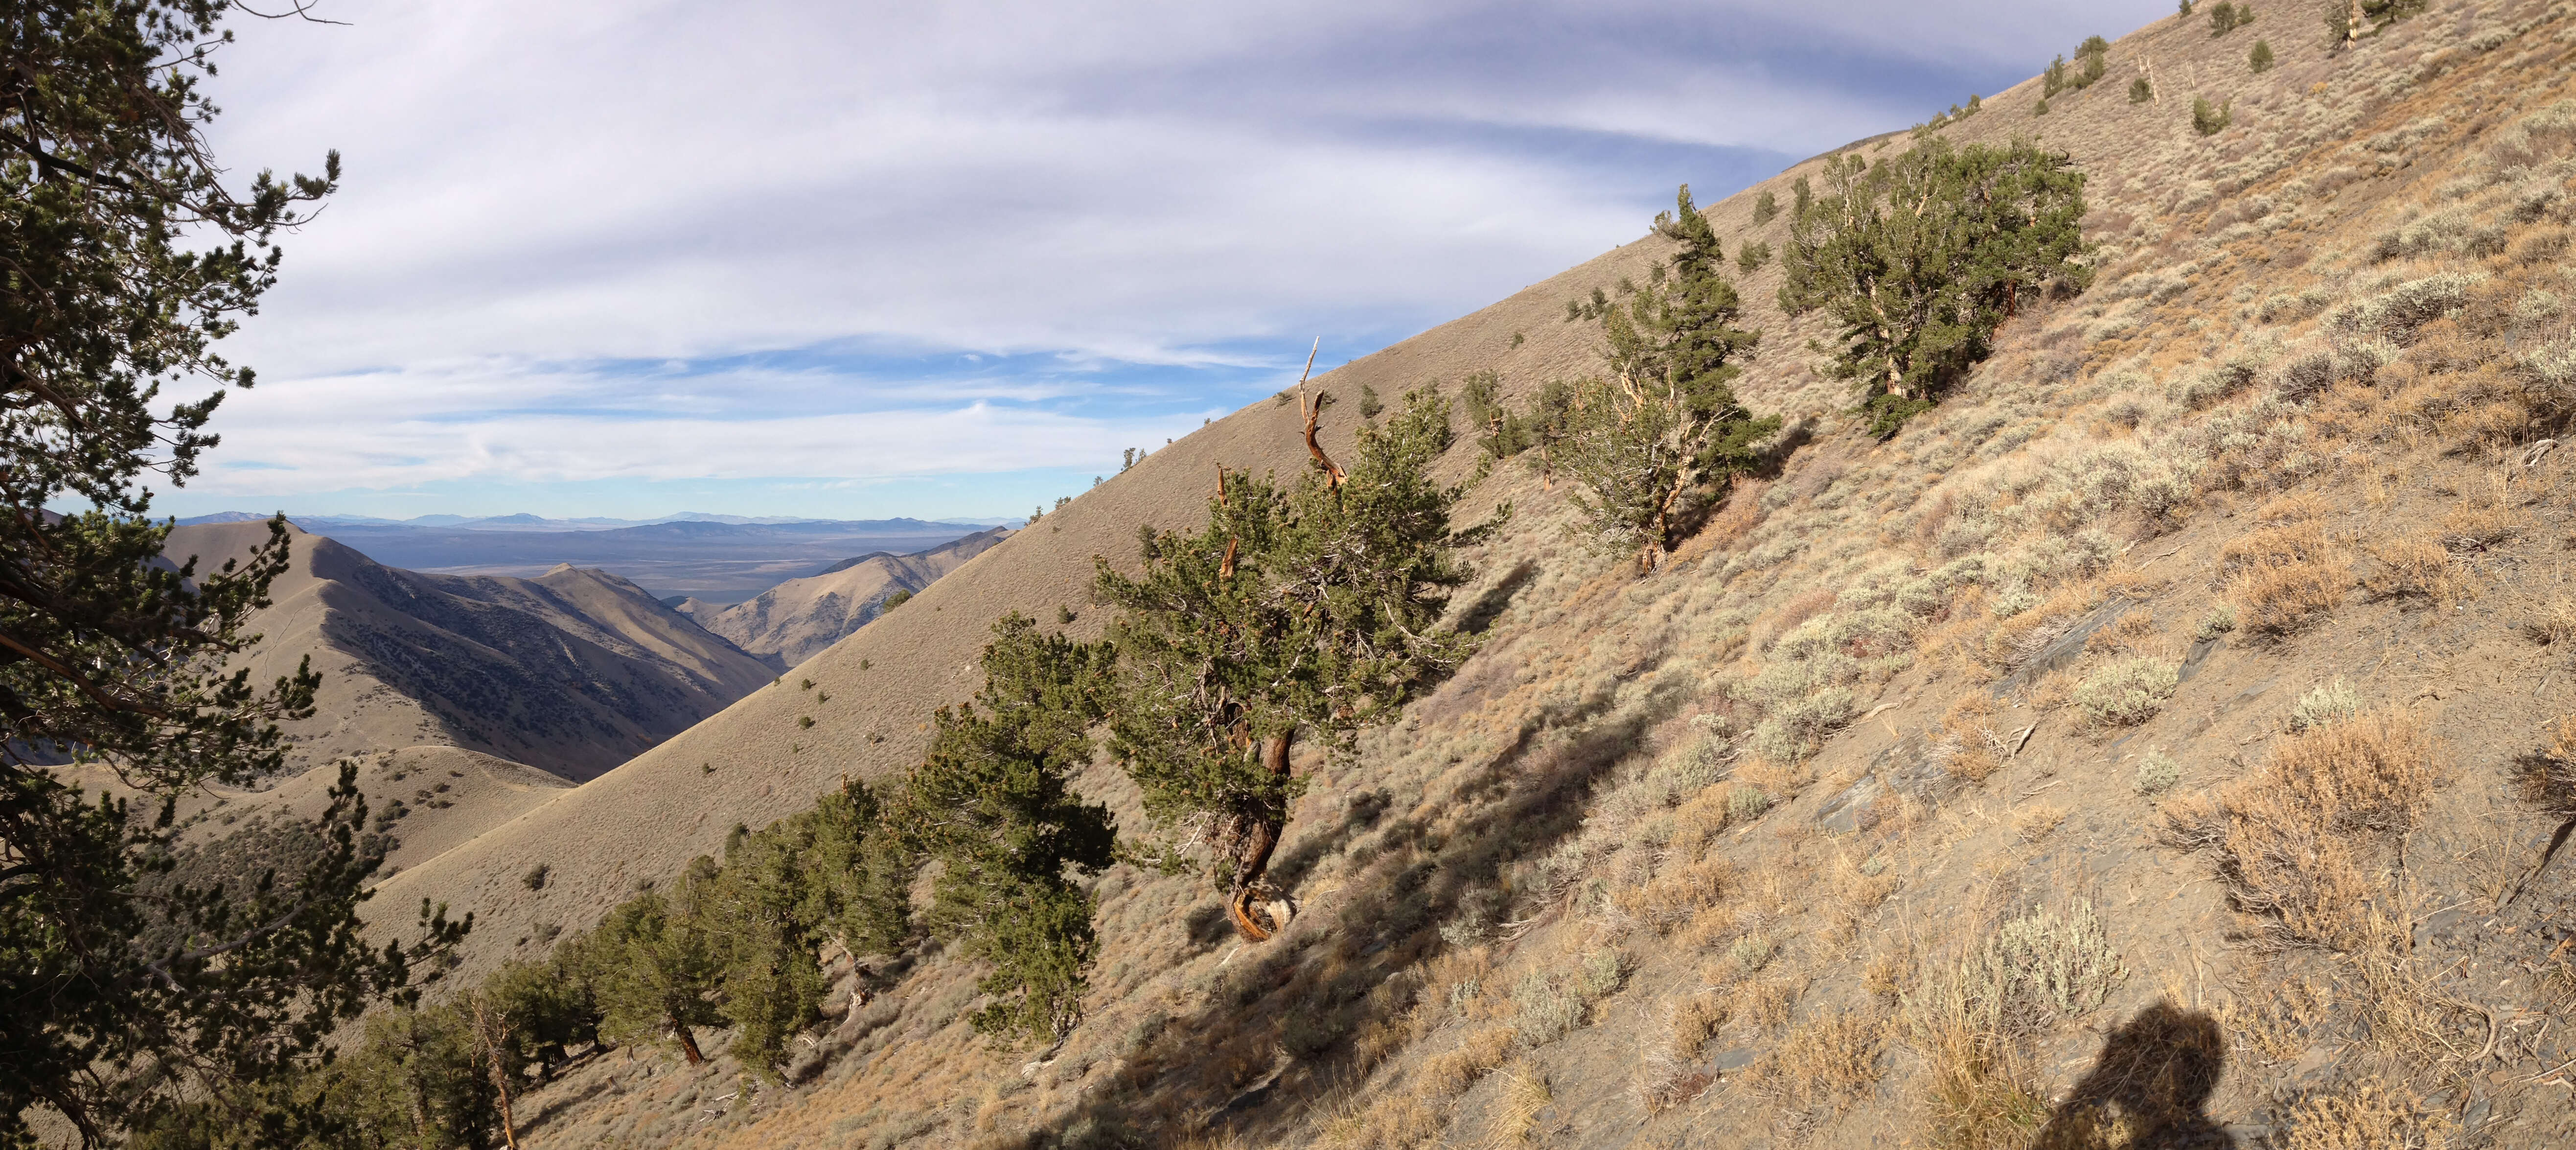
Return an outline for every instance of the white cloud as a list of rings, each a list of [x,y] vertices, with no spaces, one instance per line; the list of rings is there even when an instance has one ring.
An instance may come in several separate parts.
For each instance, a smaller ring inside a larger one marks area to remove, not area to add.
[[[2088,31],[2112,34],[2167,9],[2133,0],[2075,15],[2046,2],[1592,5],[1468,1],[1227,5],[1198,2],[891,4],[331,0],[323,13],[348,27],[245,20],[217,81],[219,154],[240,165],[311,169],[328,146],[347,154],[348,180],[322,217],[290,239],[283,284],[229,350],[272,381],[226,408],[213,484],[230,458],[283,467],[315,484],[692,473],[866,476],[914,451],[972,462],[989,442],[1042,453],[1081,427],[1088,443],[1139,437],[1180,417],[1120,403],[1119,365],[1242,364],[1247,345],[1317,330],[1399,333],[1459,314],[1634,236],[1673,182],[1726,178],[1920,118],[1980,76],[2024,76]],[[969,382],[844,370],[637,373],[601,365],[854,345],[1060,357]],[[1647,165],[1526,144],[1532,132],[1629,141],[1673,158]],[[806,425],[848,437],[837,452],[757,446]]]

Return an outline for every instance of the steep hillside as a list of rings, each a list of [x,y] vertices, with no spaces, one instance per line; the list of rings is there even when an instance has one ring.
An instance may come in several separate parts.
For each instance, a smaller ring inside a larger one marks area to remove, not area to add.
[[[1764,350],[1739,387],[1751,407],[1794,417],[1790,452],[1650,576],[1583,546],[1565,491],[1508,462],[1472,490],[1461,517],[1518,508],[1455,609],[1483,650],[1347,763],[1301,762],[1309,786],[1271,872],[1302,905],[1279,939],[1241,946],[1202,879],[1115,868],[1098,882],[1102,947],[1084,1024],[1050,1050],[997,1049],[969,1031],[977,970],[935,950],[871,967],[779,1088],[746,1091],[725,1058],[692,1070],[632,1048],[593,1061],[526,1101],[526,1145],[1459,1146],[2568,1145],[2576,867],[2556,855],[2576,811],[2570,456],[2553,448],[2576,408],[2576,287],[2565,268],[2576,174],[2576,23],[2563,3],[2442,4],[2332,51],[2308,14],[2264,5],[2254,25],[2214,34],[2209,4],[2111,43],[2099,81],[2048,100],[2034,79],[1940,130],[1958,143],[2036,137],[2086,170],[2099,278],[2084,294],[2034,301],[1945,403],[1882,443],[1849,420],[1847,386],[1816,371],[1822,320],[1776,310],[1777,261],[1740,277]],[[436,896],[484,916],[470,970],[550,927],[576,927],[727,835],[799,809],[844,773],[883,776],[919,757],[931,708],[969,693],[976,645],[996,614],[1074,609],[1083,633],[1092,555],[1130,562],[1136,525],[1194,522],[1219,467],[1300,467],[1293,407],[1260,402],[1169,447],[1018,534],[800,668],[617,770],[384,884],[385,906]],[[1664,245],[1645,240],[1329,374],[1325,387],[1390,394],[1494,368],[1515,397],[1598,366],[1598,328],[1566,319],[1568,302],[1646,275]],[[1754,223],[1761,193],[1785,205],[1822,157],[1713,207],[1729,245],[1783,241],[1787,217]],[[1104,765],[1081,782],[1135,824],[1134,789]],[[1872,159],[1907,147],[1903,133],[1853,146]],[[1452,479],[1476,474],[1466,442],[1442,464]],[[517,878],[543,862],[557,877],[533,894]]]
[[[325,679],[315,718],[296,726],[298,765],[328,764],[335,759],[424,744],[446,744],[533,766],[575,782],[599,775],[767,682],[773,675],[766,665],[697,627],[627,581],[603,572],[560,566],[536,579],[424,575],[382,565],[326,537],[293,533],[293,566],[272,588],[273,605],[252,622],[264,638],[249,663],[256,679],[283,674],[308,654]],[[202,566],[218,564],[267,538],[264,523],[236,523],[177,528],[168,546],[173,556],[198,555]]]
[[[898,591],[915,593],[1011,535],[1012,529],[999,527],[905,556],[878,551],[846,560],[813,577],[789,580],[745,602],[722,608],[692,600],[677,607],[710,631],[784,672],[861,628],[879,615],[885,597]]]

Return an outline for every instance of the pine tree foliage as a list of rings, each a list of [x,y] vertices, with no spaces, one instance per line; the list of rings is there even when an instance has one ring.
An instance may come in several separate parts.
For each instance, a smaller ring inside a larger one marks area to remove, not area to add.
[[[1567,397],[1561,468],[1580,483],[1571,500],[1586,518],[1589,539],[1608,552],[1635,556],[1643,573],[1677,541],[1677,531],[1731,476],[1757,464],[1756,445],[1779,429],[1777,417],[1757,419],[1737,401],[1730,383],[1741,371],[1736,362],[1756,349],[1760,334],[1734,326],[1742,308],[1737,290],[1724,275],[1720,241],[1683,186],[1674,211],[1658,216],[1657,233],[1679,245],[1659,276],[1602,316],[1609,376],[1575,383]]]
[[[1142,530],[1140,573],[1131,577],[1099,561],[1094,596],[1124,611],[1109,632],[1118,650],[1122,690],[1110,721],[1113,751],[1141,788],[1148,816],[1210,849],[1216,877],[1229,885],[1235,924],[1248,939],[1266,939],[1278,926],[1255,909],[1269,860],[1304,784],[1291,771],[1293,743],[1312,734],[1332,753],[1348,752],[1360,727],[1383,721],[1469,655],[1473,641],[1438,624],[1450,593],[1470,576],[1454,553],[1493,526],[1453,532],[1448,520],[1462,490],[1433,483],[1427,469],[1452,442],[1448,404],[1435,394],[1415,390],[1384,425],[1363,425],[1345,482],[1333,483],[1320,465],[1289,486],[1239,473],[1221,475],[1205,526],[1194,533]]]
[[[1471,426],[1480,430],[1476,443],[1480,450],[1476,481],[1481,482],[1495,463],[1529,452],[1545,486],[1552,489],[1558,453],[1571,424],[1573,389],[1569,384],[1554,379],[1545,384],[1527,412],[1515,411],[1501,398],[1501,375],[1489,369],[1467,375],[1461,390],[1461,403]]]
[[[2066,157],[2019,140],[2005,149],[1974,145],[1961,150],[1937,139],[1872,167],[1859,156],[1837,157],[1825,166],[1826,193],[1794,224],[1785,253],[1780,305],[1793,315],[1822,308],[1837,326],[1839,345],[1831,350],[1830,372],[1854,382],[1874,435],[1892,436],[1909,417],[1932,406],[1956,379],[1989,354],[1993,330],[2052,284],[2079,291],[2091,281],[2078,225],[2084,213],[2083,176]]]
[[[308,715],[318,679],[306,669],[263,685],[225,665],[257,639],[242,628],[288,560],[282,523],[247,561],[215,570],[159,565],[169,529],[149,520],[149,483],[184,484],[216,438],[205,429],[227,388],[251,386],[253,374],[212,351],[276,280],[276,237],[337,180],[336,155],[318,178],[261,176],[228,187],[202,132],[214,112],[201,89],[228,5],[211,0],[35,1],[15,8],[0,59],[0,403],[0,921],[0,1144],[24,1138],[32,1107],[54,1112],[88,1145],[127,1129],[189,1127],[215,1098],[241,1104],[231,1123],[247,1129],[294,1102],[274,1084],[320,1056],[321,1036],[408,983],[411,964],[462,932],[433,914],[413,947],[364,944],[356,909],[382,856],[347,770],[320,820],[183,851],[171,820],[176,797],[205,782],[250,783],[283,768],[278,721]],[[135,806],[82,794],[62,768],[74,759],[112,771],[144,796]]]
[[[1040,632],[1035,621],[1013,612],[997,623],[982,656],[987,682],[971,703],[938,711],[933,747],[888,804],[886,823],[914,857],[940,864],[923,927],[934,936],[959,940],[964,952],[991,967],[979,986],[991,999],[973,1018],[980,1032],[1048,1041],[1062,1036],[1079,1020],[1088,967],[1096,953],[1091,894],[1073,878],[1097,873],[1114,861],[1115,829],[1106,807],[1084,801],[1071,787],[1071,777],[1094,758],[1091,728],[1106,716],[1113,648]]]
[[[2192,120],[2195,131],[2202,136],[2214,135],[2232,124],[2232,101],[2213,105],[2206,97],[2195,96],[2193,105]]]
[[[758,835],[739,828],[728,840],[720,873],[707,886],[699,910],[721,971],[718,1010],[736,1033],[729,1053],[755,1074],[774,1080],[795,1034],[820,1019],[819,1005],[828,987],[818,959],[822,923],[807,870],[808,839],[792,819]]]
[[[722,976],[720,949],[701,911],[718,875],[715,860],[701,855],[683,875],[671,897],[652,891],[619,905],[590,936],[589,955],[597,965],[596,983],[602,1010],[601,1035],[620,1045],[666,1040],[678,1048],[692,1066],[705,1060],[694,1031],[725,1024],[717,998]]]

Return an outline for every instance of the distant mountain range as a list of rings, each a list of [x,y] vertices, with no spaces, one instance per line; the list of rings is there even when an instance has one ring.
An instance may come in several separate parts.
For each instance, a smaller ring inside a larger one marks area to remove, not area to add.
[[[388,566],[431,574],[535,578],[561,564],[604,569],[647,589],[654,598],[672,601],[688,597],[721,607],[748,600],[786,580],[812,576],[855,555],[873,553],[910,554],[990,529],[990,523],[899,518],[857,521],[689,514],[648,522],[606,519],[552,520],[528,514],[472,519],[455,516],[425,516],[409,521],[320,516],[289,516],[298,528],[339,541]],[[229,512],[182,521],[183,530],[264,521],[268,515]]]
[[[829,524],[839,528],[899,534],[925,533],[954,526],[972,529],[1019,523],[1017,518],[969,518],[926,521],[909,518],[849,521],[783,516],[749,516],[688,512],[643,521],[603,517],[556,519],[524,513],[485,517],[433,514],[399,520],[362,516],[288,514],[291,520],[308,530],[348,527],[413,528],[536,532],[599,531],[680,522],[758,525]],[[271,513],[229,511],[178,519],[181,526],[261,521],[271,518]]]
[[[1008,527],[995,527],[915,554],[901,555],[880,551],[844,560],[813,576],[785,581],[746,602],[724,608],[692,598],[678,603],[676,610],[783,672],[853,633],[882,614],[884,599],[896,592],[914,593],[1015,533]]]

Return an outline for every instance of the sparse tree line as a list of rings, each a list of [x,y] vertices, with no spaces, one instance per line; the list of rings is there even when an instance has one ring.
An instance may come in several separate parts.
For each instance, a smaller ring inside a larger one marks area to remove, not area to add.
[[[1993,331],[2048,290],[2081,291],[2092,279],[2080,233],[2084,178],[2067,157],[2019,140],[2008,147],[1958,146],[1923,135],[1915,147],[1876,162],[1853,152],[1828,159],[1819,188],[1803,175],[1794,185],[1777,302],[1792,317],[1817,311],[1832,321],[1835,342],[1808,346],[1826,357],[1822,370],[1852,383],[1871,435],[1891,437],[1990,354]],[[1655,231],[1676,246],[1640,286],[1631,280],[1568,303],[1566,320],[1597,322],[1605,344],[1603,376],[1545,383],[1525,407],[1508,405],[1495,372],[1470,375],[1461,396],[1488,469],[1505,458],[1524,457],[1547,485],[1568,476],[1586,537],[1604,551],[1633,556],[1642,575],[1727,493],[1735,477],[1761,465],[1763,447],[1783,426],[1779,416],[1756,417],[1737,400],[1731,384],[1760,346],[1761,332],[1740,327],[1741,298],[1725,274],[1720,240],[1685,185]],[[1739,247],[1738,269],[1749,275],[1773,257],[1769,241],[1749,241]],[[1782,214],[1777,197],[1765,189],[1754,203],[1756,227]]]
[[[1449,592],[1470,576],[1453,553],[1489,528],[1453,532],[1448,519],[1461,490],[1432,483],[1427,468],[1452,442],[1448,402],[1417,390],[1384,422],[1363,425],[1347,471],[1310,439],[1315,462],[1291,484],[1232,471],[1219,476],[1206,525],[1193,532],[1143,530],[1133,573],[1100,561],[1093,598],[1118,612],[1101,640],[1085,644],[1014,613],[997,622],[982,655],[985,685],[969,702],[936,711],[930,749],[907,774],[873,784],[852,779],[808,810],[757,831],[738,826],[719,857],[701,856],[670,884],[638,893],[537,961],[511,961],[437,1005],[398,1001],[367,1018],[363,1039],[336,1058],[315,1058],[170,1112],[129,1144],[158,1147],[240,1145],[238,1115],[258,1116],[256,1145],[475,1147],[514,1143],[513,1095],[559,1072],[574,1056],[634,1044],[662,1045],[693,1064],[706,1058],[702,1031],[730,1030],[729,1052],[750,1074],[776,1081],[798,1034],[822,1021],[827,944],[864,960],[935,942],[984,967],[974,1026],[1003,1040],[1051,1042],[1075,1026],[1097,947],[1088,879],[1121,860],[1169,872],[1201,870],[1224,892],[1230,918],[1247,941],[1271,937],[1292,911],[1264,875],[1303,789],[1295,752],[1301,740],[1347,754],[1362,727],[1386,720],[1470,653],[1471,640],[1439,625]],[[1105,752],[1142,788],[1150,829],[1123,842],[1108,810],[1077,793],[1073,779]],[[532,869],[522,883],[541,890],[549,872]]]

